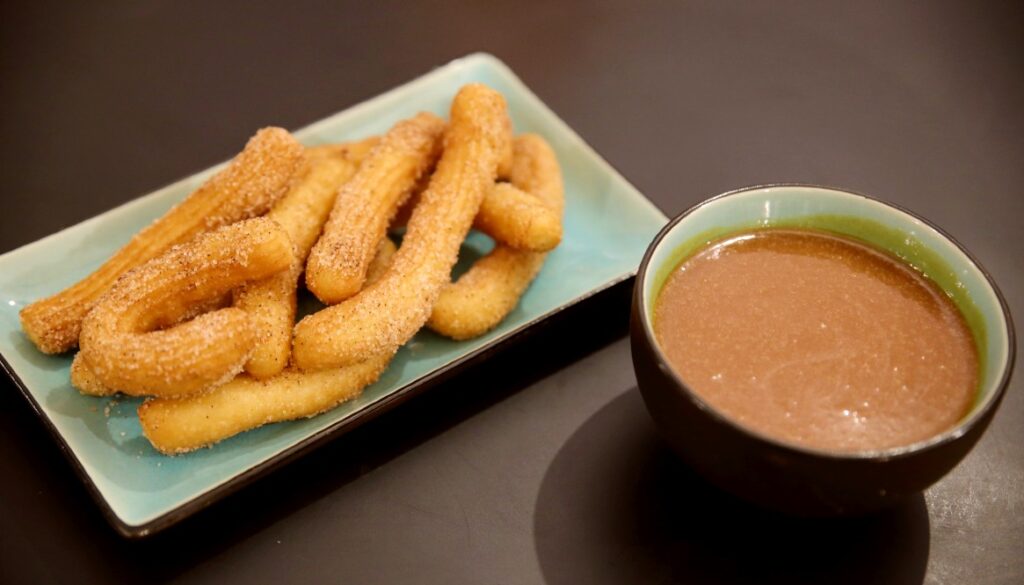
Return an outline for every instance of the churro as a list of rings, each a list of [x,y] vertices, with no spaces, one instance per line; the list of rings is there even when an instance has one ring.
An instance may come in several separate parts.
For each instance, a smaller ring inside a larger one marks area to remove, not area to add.
[[[71,384],[83,394],[95,396],[106,396],[116,394],[117,391],[105,386],[86,364],[80,354],[76,354],[71,366]],[[394,243],[389,238],[384,238],[380,243],[376,254],[368,269],[367,278],[367,285],[373,284],[383,275],[390,264],[397,249]],[[229,304],[223,298],[207,305],[200,305],[195,314],[199,314],[225,306]],[[268,376],[256,376],[248,372],[251,377],[258,380],[266,380],[281,373],[283,369]],[[282,305],[282,297],[268,299],[272,303],[278,306]],[[256,282],[264,283],[272,282],[277,276]],[[261,325],[257,316],[254,325],[258,332]],[[290,346],[291,338],[289,334],[286,339],[289,346],[288,351],[290,356]],[[251,357],[246,364],[247,370],[253,361]],[[287,331],[290,335],[292,323],[289,323]],[[247,307],[250,317],[254,317],[252,311]],[[290,275],[290,271],[284,271],[282,275]],[[256,352],[262,347],[257,343]],[[291,276],[293,287],[296,280]],[[294,320],[294,313],[290,319]],[[193,318],[190,314],[186,318]]]
[[[385,134],[369,154],[357,173],[344,186],[338,195],[322,233],[309,255],[306,271],[306,286],[324,303],[337,303],[353,295],[362,288],[367,268],[373,257],[379,241],[384,237],[389,222],[420,176],[432,165],[439,153],[445,122],[434,114],[422,113],[412,118],[399,122]]]
[[[85,395],[96,396],[109,396],[117,392],[102,383],[85,362],[80,352],[75,354],[70,369],[70,380],[72,385]]]
[[[517,249],[536,251],[549,251],[560,243],[562,232],[561,219],[555,211],[536,197],[506,182],[498,182],[489,189],[482,202],[477,216],[474,220],[473,228],[486,234],[496,241]],[[419,193],[414,190],[413,194],[398,212],[392,224],[393,229],[400,228],[407,224],[412,212],[419,200]]]
[[[320,147],[308,149],[308,160],[296,177],[287,193],[267,214],[267,218],[277,222],[288,234],[293,244],[294,258],[290,269],[269,278],[250,283],[235,291],[235,306],[249,313],[258,338],[258,344],[244,367],[250,375],[262,379],[275,375],[286,367],[291,354],[291,335],[296,315],[296,289],[303,265],[327,218],[339,189],[357,171],[361,155],[349,145],[332,145],[328,148]]]
[[[59,293],[26,306],[20,313],[21,326],[28,338],[43,352],[53,354],[68,351],[77,345],[83,318],[95,303],[122,274],[156,257],[172,246],[192,238],[198,233],[262,214],[283,194],[290,178],[303,158],[303,147],[286,131],[279,128],[265,128],[254,135],[240,154],[224,169],[205,182],[202,186],[156,221],[141,231],[89,276]]]
[[[536,197],[509,183],[497,183],[489,191],[474,222],[474,228],[492,237],[495,241],[516,249],[540,252],[551,250],[560,243],[562,234],[561,218],[556,211]]]
[[[436,332],[457,340],[472,338],[482,334],[496,326],[514,309],[523,293],[539,272],[546,257],[546,253],[517,249],[499,242],[488,255],[476,261],[472,267],[455,282],[446,287],[439,296],[427,325]],[[515,156],[510,178],[513,184],[548,209],[560,224],[564,205],[563,186],[559,165],[552,149],[541,137],[534,135],[521,135],[514,140]]]
[[[78,389],[83,395],[104,396],[116,394],[117,391],[105,386],[89,368],[79,351],[73,359],[70,369],[70,379],[72,386]],[[198,302],[190,307],[178,317],[175,322],[171,322],[165,318],[158,321],[155,325],[157,329],[168,327],[193,318],[201,314],[229,306],[232,300],[232,295],[228,293],[211,299]]]
[[[239,433],[271,423],[315,416],[359,395],[362,389],[378,379],[391,358],[387,357],[379,357],[345,368],[306,372],[289,368],[271,379],[259,380],[243,374],[211,392],[178,398],[157,398],[148,400],[138,408],[139,420],[145,435],[156,449],[166,454],[178,454],[208,446]]]
[[[227,381],[240,371],[256,344],[256,337],[247,312],[231,307],[204,313],[189,321],[173,325],[204,301],[217,298],[248,281],[265,278],[289,268],[293,258],[292,245],[286,232],[273,220],[258,218],[236,223],[202,235],[165,253],[123,276],[96,304],[82,323],[80,357],[104,387],[132,395],[183,395],[205,390]]]
[[[234,435],[271,423],[315,416],[359,395],[363,388],[377,380],[390,361],[391,356],[379,356],[353,366],[308,372],[289,367],[271,378],[259,379],[245,373],[209,392],[182,397],[150,399],[140,406],[138,413],[143,431],[155,448],[166,454],[178,454],[213,444]],[[368,271],[367,283],[371,284],[382,276],[392,260],[397,247],[385,237],[380,243]],[[106,390],[100,383],[89,388],[97,394]],[[83,382],[87,384],[93,382],[86,371]]]
[[[420,203],[413,212],[402,243],[392,263],[380,281],[364,289],[355,297],[306,317],[295,327],[293,362],[302,369],[325,369],[355,364],[380,355],[391,355],[424,325],[441,290],[448,282],[462,242],[470,228],[486,192],[495,181],[500,160],[508,150],[511,139],[511,126],[504,98],[498,93],[480,84],[471,84],[462,88],[453,100],[450,121],[444,140],[444,151]]]
[[[426,112],[394,125],[385,135],[348,143],[301,147],[287,132],[273,127],[259,131],[229,165],[128,243],[92,275],[59,294],[25,307],[21,316],[26,335],[48,354],[81,346],[71,365],[71,383],[86,395],[107,396],[119,393],[150,397],[137,409],[143,432],[157,450],[166,454],[184,453],[270,423],[315,416],[353,398],[381,377],[396,351],[425,325],[455,340],[488,332],[512,311],[562,236],[563,190],[558,161],[542,138],[527,134],[514,139],[505,98],[484,85],[465,85],[452,100],[449,122]],[[493,237],[497,246],[453,283],[450,276],[464,238],[473,227]],[[295,323],[297,289],[304,270],[308,288],[328,306]],[[388,226],[406,225],[400,248],[387,237]]]

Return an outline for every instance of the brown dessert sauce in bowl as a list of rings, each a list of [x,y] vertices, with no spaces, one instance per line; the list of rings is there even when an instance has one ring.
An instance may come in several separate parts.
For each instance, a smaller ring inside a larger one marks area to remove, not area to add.
[[[952,469],[971,449],[990,422],[1010,381],[1015,351],[1013,324],[1006,304],[987,272],[961,245],[931,223],[910,212],[860,194],[812,185],[771,185],[732,191],[701,203],[672,220],[653,241],[641,263],[634,289],[631,324],[632,352],[639,388],[659,432],[687,463],[713,483],[749,501],[790,513],[817,516],[857,514],[880,509],[925,489]]]

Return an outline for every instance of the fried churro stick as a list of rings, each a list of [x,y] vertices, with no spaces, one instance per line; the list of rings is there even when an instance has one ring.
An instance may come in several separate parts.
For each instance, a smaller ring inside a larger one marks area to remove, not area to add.
[[[488,255],[480,259],[454,283],[444,289],[433,308],[428,327],[438,333],[457,340],[468,339],[483,334],[499,324],[517,305],[521,296],[539,272],[547,253],[518,250],[500,243]],[[526,192],[535,194],[538,201],[547,207],[560,222],[564,205],[563,186],[559,165],[552,149],[543,139],[535,135],[523,135],[514,140],[515,156],[510,178],[513,184]]]
[[[258,380],[244,374],[211,392],[179,398],[158,398],[148,400],[139,407],[138,414],[143,432],[157,450],[169,455],[182,453],[208,446],[239,433],[271,423],[315,416],[359,395],[363,388],[376,381],[387,366],[390,356],[373,359],[345,368],[307,372],[289,369],[270,379]]]
[[[561,219],[555,211],[536,197],[506,182],[498,182],[490,188],[484,198],[477,216],[474,221],[473,228],[486,234],[496,241],[517,249],[536,251],[547,251],[557,246],[561,239],[562,231]],[[407,224],[408,220],[419,201],[420,193],[414,190],[413,194],[400,209],[392,223],[392,228],[399,228]]]
[[[70,380],[72,385],[85,395],[96,396],[106,396],[116,394],[116,391],[106,386],[91,370],[84,360],[80,352],[75,354],[70,369]]]
[[[301,264],[293,257],[290,267],[272,277],[252,282],[236,290],[234,294],[234,307],[247,313],[256,339],[255,346],[244,365],[244,370],[256,378],[262,379],[275,375],[285,368],[290,357],[291,331],[295,321],[296,307],[296,291],[297,281],[301,272]]]
[[[397,123],[372,150],[356,174],[340,191],[320,237],[310,253],[306,269],[306,282],[309,289],[325,304],[337,303],[353,295],[362,288],[367,268],[397,209],[418,179],[436,159],[440,151],[445,122],[433,114],[421,113],[413,118]]]
[[[380,281],[364,289],[355,297],[306,317],[296,325],[292,358],[299,368],[311,370],[347,366],[380,355],[391,355],[415,334],[427,320],[438,294],[448,282],[462,241],[468,232],[486,191],[495,181],[497,168],[511,138],[511,126],[504,97],[483,85],[471,84],[462,88],[453,100],[449,127],[445,137],[445,149],[420,204],[414,211],[401,245],[392,264]]]
[[[117,391],[107,387],[93,374],[79,351],[74,357],[70,370],[70,379],[72,386],[76,388],[84,395],[103,396],[116,394]],[[204,313],[226,307],[231,304],[231,294],[221,295],[221,297],[198,303],[192,307],[185,313],[180,316],[178,322],[182,322]],[[169,323],[161,326],[169,326],[177,323]]]
[[[292,245],[287,234],[276,222],[262,217],[236,223],[202,235],[169,251],[125,275],[97,302],[82,324],[80,355],[89,369],[104,386],[132,395],[182,395],[202,391],[227,381],[239,372],[255,346],[256,337],[247,314],[238,308],[226,308],[202,314],[189,321],[164,329],[190,313],[195,305],[220,296],[250,280],[266,278],[290,267],[293,258]]]
[[[330,212],[339,189],[358,170],[359,142],[355,149],[342,145],[310,149],[307,162],[284,197],[267,213],[267,218],[276,221],[288,234],[293,244],[294,258],[291,268],[267,279],[250,283],[235,292],[235,306],[247,312],[251,317],[259,340],[253,353],[245,365],[245,370],[255,378],[264,379],[281,372],[287,365],[291,352],[291,334],[295,323],[297,282],[310,250],[315,242]]]
[[[240,154],[224,169],[205,182],[202,186],[160,218],[137,234],[98,269],[83,280],[59,293],[26,306],[20,313],[22,330],[43,353],[53,354],[68,351],[77,345],[82,320],[94,304],[119,276],[164,252],[173,245],[184,242],[199,233],[265,213],[284,192],[291,176],[303,159],[303,147],[286,131],[279,128],[265,128],[254,135]]]
[[[562,234],[561,217],[556,211],[533,195],[509,183],[497,183],[489,191],[474,222],[474,228],[489,235],[498,242],[517,249],[541,252],[551,250],[560,243]]]
[[[509,179],[514,186],[534,196],[556,213],[560,221],[564,210],[564,188],[561,169],[554,151],[544,138],[538,135],[528,133],[517,136],[513,142],[514,155],[512,168],[509,174]]]
[[[82,394],[97,396],[106,396],[116,394],[117,391],[105,386],[91,371],[82,358],[80,354],[76,354],[71,367],[71,381],[73,386],[79,389]],[[379,245],[378,250],[368,270],[367,285],[373,284],[385,273],[392,260],[397,248],[390,239],[384,238]],[[212,310],[226,305],[225,299],[218,299],[218,306],[203,307],[207,310]],[[291,333],[291,323],[287,331]],[[259,282],[266,282],[270,279],[265,279]],[[261,379],[253,376],[254,379]],[[290,345],[290,336],[288,340]]]
[[[390,361],[390,356],[381,356],[350,367],[306,372],[293,368],[287,369],[272,377],[260,380],[245,373],[211,392],[184,397],[150,399],[139,408],[138,414],[144,433],[156,449],[166,454],[177,454],[207,446],[239,433],[275,422],[315,416],[359,395],[363,388],[377,380]],[[368,271],[367,283],[371,284],[381,277],[392,261],[396,246],[387,238],[383,238]],[[96,393],[104,391],[104,386],[90,388]]]

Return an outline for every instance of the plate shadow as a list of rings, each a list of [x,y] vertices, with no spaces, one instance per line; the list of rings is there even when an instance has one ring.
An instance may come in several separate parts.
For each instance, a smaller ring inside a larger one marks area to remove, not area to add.
[[[34,459],[45,463],[32,466],[40,484],[51,486],[46,500],[57,505],[12,510],[27,531],[58,527],[58,538],[45,541],[58,550],[64,562],[98,582],[153,583],[176,579],[196,566],[231,553],[235,546],[304,508],[341,490],[344,486],[554,372],[623,336],[627,327],[631,278],[534,326],[528,334],[517,338],[448,377],[444,383],[304,456],[162,532],[140,540],[124,540],[110,528],[71,469],[56,452],[41,426],[30,416],[28,404],[13,392],[2,404],[12,406],[10,418],[22,421],[27,445],[23,449],[26,461]],[[39,539],[27,536],[19,541],[30,547]],[[88,549],[73,543],[90,542]]]

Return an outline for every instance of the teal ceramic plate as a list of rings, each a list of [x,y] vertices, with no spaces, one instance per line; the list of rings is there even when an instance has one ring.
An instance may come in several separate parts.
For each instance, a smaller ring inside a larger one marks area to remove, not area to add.
[[[402,86],[294,133],[306,144],[337,142],[383,132],[397,121],[424,110],[446,115],[451,98],[465,82],[484,82],[507,97],[516,132],[536,132],[548,138],[562,163],[567,199],[564,238],[518,306],[495,331],[474,340],[456,343],[422,331],[402,350],[380,380],[358,398],[313,419],[272,425],[237,436],[208,449],[176,457],[161,456],[144,439],[136,417],[137,399],[83,397],[69,385],[70,356],[46,356],[36,351],[19,330],[18,311],[28,302],[55,293],[89,273],[138,230],[196,188],[216,168],[212,168],[0,257],[0,353],[6,370],[48,426],[115,528],[125,536],[140,537],[167,527],[285,461],[379,413],[396,402],[428,387],[436,379],[559,311],[632,277],[647,246],[668,219],[614,170],[544,104],[500,61],[489,55],[476,54],[452,62]],[[485,252],[489,242],[482,236],[470,236],[464,249],[468,258]]]

